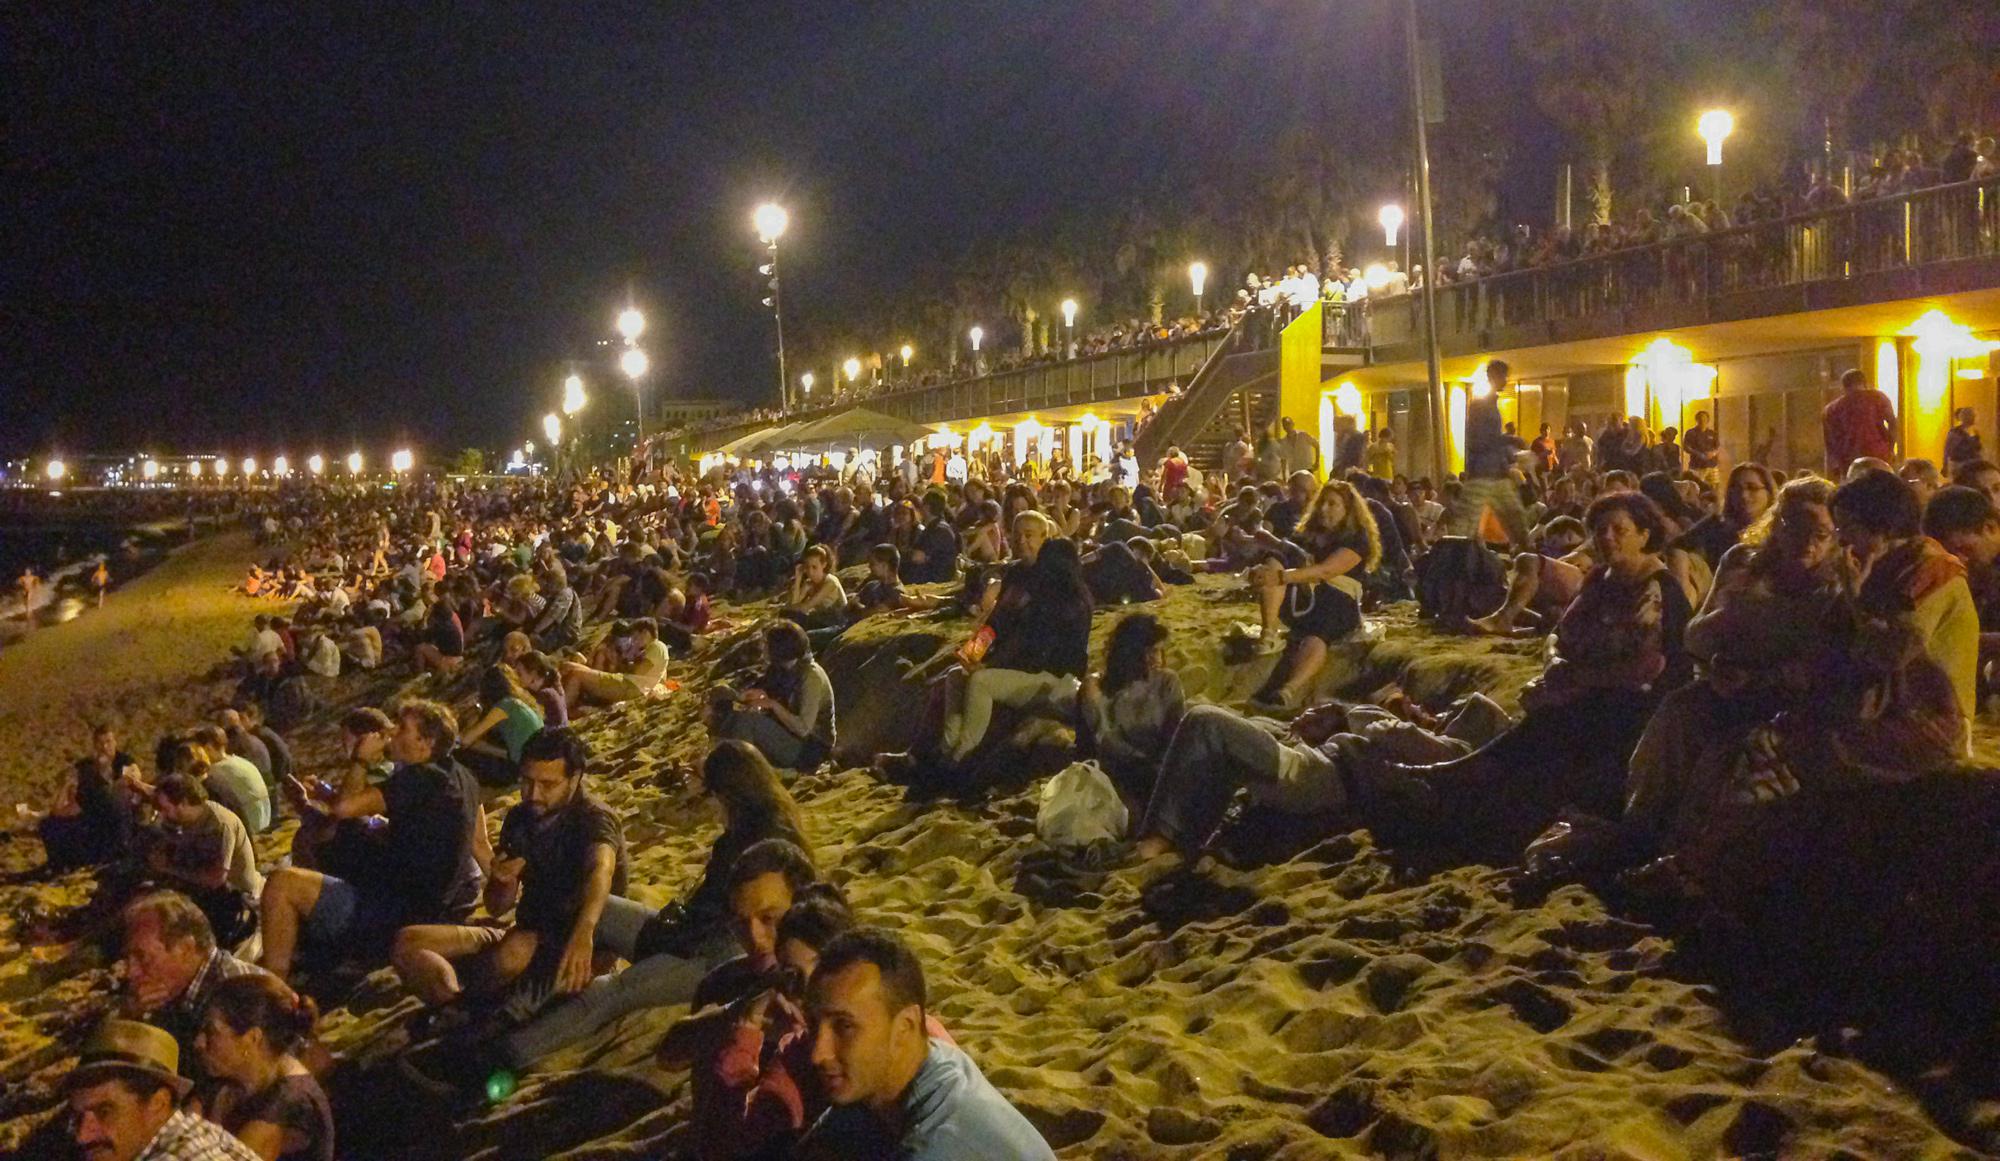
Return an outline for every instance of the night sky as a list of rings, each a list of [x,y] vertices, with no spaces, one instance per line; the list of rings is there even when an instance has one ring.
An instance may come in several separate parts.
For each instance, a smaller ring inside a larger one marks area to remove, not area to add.
[[[1402,93],[1401,43],[1388,0],[1251,0],[1229,3],[709,3],[432,6],[263,5],[255,16],[192,5],[12,5],[4,17],[7,244],[1,262],[0,451],[206,451],[269,455],[417,442],[432,454],[519,441],[555,403],[566,358],[591,358],[629,284],[649,317],[654,391],[768,401],[776,386],[749,212],[767,196],[787,204],[787,328],[805,332],[844,302],[885,297],[913,271],[946,263],[984,230],[1050,220],[1066,206],[1117,207],[1132,189],[1193,168],[1254,174],[1271,127],[1300,106],[1351,100],[1395,131]],[[1529,116],[1515,152],[1519,187],[1543,198],[1549,181]],[[1494,5],[1444,0],[1458,33],[1477,46]],[[602,369],[584,366],[600,408],[617,385]]]

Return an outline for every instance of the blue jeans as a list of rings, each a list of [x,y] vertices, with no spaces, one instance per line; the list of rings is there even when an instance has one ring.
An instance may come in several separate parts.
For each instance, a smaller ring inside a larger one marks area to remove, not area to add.
[[[692,959],[662,954],[639,959],[624,970],[596,977],[579,993],[559,1000],[501,1037],[497,1043],[498,1057],[510,1068],[521,1069],[587,1037],[625,1015],[642,1009],[688,1003],[707,971],[734,955],[735,946],[726,933],[718,931],[702,944]],[[596,931],[596,945],[629,960],[633,957],[640,932],[656,912],[653,908],[615,895],[608,899]]]

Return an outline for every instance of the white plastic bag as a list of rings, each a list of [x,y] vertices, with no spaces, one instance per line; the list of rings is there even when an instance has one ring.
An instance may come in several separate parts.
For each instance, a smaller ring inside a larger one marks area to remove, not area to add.
[[[1055,847],[1084,846],[1100,840],[1119,841],[1125,836],[1130,814],[1110,779],[1093,761],[1081,761],[1072,764],[1047,780],[1041,791],[1036,831],[1044,841]]]

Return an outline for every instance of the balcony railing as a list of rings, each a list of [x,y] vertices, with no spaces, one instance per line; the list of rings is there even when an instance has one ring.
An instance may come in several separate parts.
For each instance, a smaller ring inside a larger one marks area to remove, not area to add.
[[[1441,287],[1437,291],[1439,339],[1475,336],[1509,328],[1649,314],[1673,325],[1708,320],[1730,296],[1846,280],[1963,260],[2000,257],[2000,178],[1991,177],[1844,205]],[[1378,348],[1421,340],[1421,294],[1371,302],[1372,344]],[[1779,312],[1751,308],[1743,316]]]

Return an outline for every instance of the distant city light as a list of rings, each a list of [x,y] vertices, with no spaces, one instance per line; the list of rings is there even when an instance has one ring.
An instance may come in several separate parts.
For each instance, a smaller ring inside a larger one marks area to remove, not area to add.
[[[188,472],[191,477],[199,477],[202,473],[202,462],[198,460],[194,460],[188,466]]]
[[[753,221],[759,238],[767,245],[774,244],[786,231],[789,221],[788,213],[783,207],[773,203],[765,203],[754,210]]]
[[[273,471],[276,476],[281,477],[288,476],[290,471],[289,462],[287,457],[280,455],[273,461]]]
[[[363,458],[361,452],[353,451],[346,458],[346,466],[351,474],[358,475],[363,471]]]
[[[1697,127],[1698,135],[1707,143],[1707,165],[1721,165],[1722,142],[1733,132],[1733,117],[1727,110],[1713,109],[1703,113],[1699,118]]]
[[[322,455],[315,453],[308,458],[307,465],[310,473],[316,476],[322,474],[325,468],[325,461]]]
[[[257,460],[253,457],[246,457],[242,462],[242,471],[245,476],[254,476],[257,470]]]
[[[1378,217],[1379,224],[1384,228],[1386,245],[1392,247],[1396,246],[1400,230],[1405,221],[1404,211],[1400,205],[1391,203],[1381,207]]]
[[[47,479],[53,482],[61,481],[67,475],[67,464],[59,458],[48,460],[45,471]]]
[[[159,473],[159,465],[156,460],[149,458],[142,463],[142,477],[149,481],[156,479]]]

